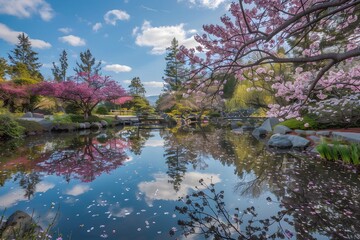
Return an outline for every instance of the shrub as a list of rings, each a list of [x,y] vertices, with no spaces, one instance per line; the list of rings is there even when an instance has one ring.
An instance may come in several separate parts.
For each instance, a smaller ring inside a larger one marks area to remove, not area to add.
[[[18,138],[22,136],[24,132],[24,128],[21,126],[19,124],[14,118],[9,115],[0,115],[0,138]]]
[[[86,119],[85,120],[83,115],[79,115],[71,114],[69,115],[68,115],[72,122],[76,123],[93,122],[97,122],[102,121],[100,120],[102,119],[97,116],[90,116]]]
[[[219,117],[222,115],[218,112],[213,111],[215,112],[210,112],[209,115],[210,118],[214,118]]]
[[[37,122],[24,120],[18,119],[17,120],[18,124],[23,127],[26,134],[30,133],[31,132],[43,132],[45,130],[43,126]]]
[[[97,114],[106,115],[108,115],[108,109],[104,106],[99,106],[96,111]]]
[[[284,122],[279,123],[279,125],[281,125],[289,127],[291,129],[299,129],[303,130],[314,129],[319,129],[318,123],[317,123],[316,119],[311,116],[304,116],[302,121],[295,119],[295,118],[283,121]]]

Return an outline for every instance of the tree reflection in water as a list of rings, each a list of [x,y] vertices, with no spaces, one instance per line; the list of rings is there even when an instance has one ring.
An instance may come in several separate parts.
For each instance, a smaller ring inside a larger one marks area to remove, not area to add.
[[[120,138],[98,139],[91,136],[84,136],[81,138],[76,138],[70,147],[56,151],[46,160],[38,164],[40,170],[50,175],[55,174],[63,177],[68,181],[73,178],[79,179],[84,182],[90,182],[103,173],[108,173],[123,164],[128,158],[124,151],[128,147],[128,143],[124,140]]]
[[[236,238],[266,239],[272,236],[276,238],[289,238],[292,234],[301,239],[315,239],[320,236],[336,239],[360,239],[360,226],[358,222],[360,218],[360,181],[358,175],[350,169],[343,168],[334,162],[325,162],[305,156],[299,156],[287,154],[271,153],[259,142],[253,142],[252,136],[241,136],[221,131],[215,131],[207,134],[206,145],[198,134],[192,134],[185,137],[176,137],[177,142],[172,144],[181,148],[180,153],[191,152],[194,156],[190,157],[192,166],[196,168],[198,159],[202,160],[205,155],[209,155],[226,165],[233,165],[240,181],[234,186],[234,191],[241,195],[245,195],[256,199],[267,193],[275,195],[279,211],[276,215],[265,219],[257,219],[254,207],[245,207],[246,212],[252,216],[249,222],[237,220],[234,225],[236,216],[230,215],[225,210],[225,203],[220,200],[225,193],[214,193],[215,189],[208,190],[215,195],[206,195],[200,191],[188,196],[184,203],[188,203],[190,198],[193,205],[186,208],[178,207],[179,212],[187,215],[189,219],[178,222],[184,227],[186,235],[197,231],[207,236],[212,236],[232,239],[232,234],[237,233]],[[241,234],[233,227],[237,224],[242,226]],[[272,219],[276,221],[277,227],[269,228]],[[281,229],[281,222],[286,223],[289,229]],[[187,165],[186,161],[182,161],[183,166]],[[211,207],[218,205],[218,210]],[[181,172],[182,176],[186,170]]]

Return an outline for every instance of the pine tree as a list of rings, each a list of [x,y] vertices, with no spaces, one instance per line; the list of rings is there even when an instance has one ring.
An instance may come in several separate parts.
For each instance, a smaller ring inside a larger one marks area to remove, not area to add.
[[[59,82],[67,80],[66,79],[66,72],[68,67],[67,58],[67,54],[65,50],[63,50],[63,51],[60,55],[59,59],[60,65],[60,67],[58,67],[53,61],[53,68],[51,69],[54,76],[55,80]]]
[[[77,67],[75,69],[74,67],[74,71],[78,74],[83,73],[88,73],[89,76],[98,75],[101,69],[101,61],[99,61],[96,65],[96,60],[92,55],[89,49],[84,52],[82,52],[80,53],[80,57],[81,63],[76,62]]]
[[[8,71],[8,65],[6,59],[1,57],[0,60],[0,82],[4,80],[5,80],[5,76]]]
[[[11,74],[13,78],[22,78],[20,70],[19,72],[19,66],[23,71],[23,66],[27,70],[30,77],[34,79],[44,79],[39,70],[42,64],[38,62],[38,56],[37,58],[38,53],[32,50],[31,41],[30,43],[29,37],[23,33],[18,36],[19,42],[15,47],[15,49],[11,51],[11,54],[8,54],[9,59],[11,64],[12,64],[11,69]]]
[[[129,92],[133,95],[144,97],[146,92],[146,91],[143,84],[142,85],[140,78],[138,77],[136,77],[132,79],[130,85],[128,86],[129,88]]]
[[[186,70],[185,69],[185,64],[177,59],[177,55],[179,52],[179,46],[178,42],[175,37],[171,42],[171,46],[166,49],[167,50],[167,54],[165,58],[167,62],[166,64],[165,75],[163,78],[166,84],[165,85],[165,91],[176,91],[180,89],[181,88],[181,84],[184,83]]]

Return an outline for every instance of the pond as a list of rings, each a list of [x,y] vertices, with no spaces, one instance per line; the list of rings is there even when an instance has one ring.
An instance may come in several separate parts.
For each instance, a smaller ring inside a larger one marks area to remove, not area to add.
[[[60,234],[64,239],[184,239],[183,232],[192,233],[185,239],[202,239],[214,233],[236,239],[258,238],[295,239],[360,239],[360,179],[358,173],[336,163],[326,162],[297,154],[275,153],[268,150],[264,144],[247,135],[235,135],[229,131],[218,129],[195,132],[180,132],[173,129],[163,129],[155,130],[126,127],[97,133],[85,132],[61,133],[30,137],[25,140],[2,143],[0,153],[0,210],[6,218],[17,210],[28,212],[44,229],[53,223],[54,238]]]

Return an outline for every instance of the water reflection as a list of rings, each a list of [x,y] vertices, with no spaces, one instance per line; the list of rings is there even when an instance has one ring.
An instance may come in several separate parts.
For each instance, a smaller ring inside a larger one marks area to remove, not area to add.
[[[39,170],[47,174],[51,175],[55,174],[64,177],[68,182],[71,179],[79,179],[84,182],[91,182],[98,176],[104,173],[108,173],[113,170],[118,168],[128,158],[124,152],[127,147],[127,143],[124,139],[114,138],[106,139],[105,137],[97,138],[89,136],[84,136],[81,138],[75,139],[69,148],[59,149],[52,153],[48,159],[37,164]]]
[[[64,218],[60,219],[57,227],[62,231],[73,234],[73,239],[97,239],[106,235],[110,239],[169,239],[168,231],[174,227],[178,219],[185,221],[189,219],[187,215],[179,216],[173,213],[175,206],[183,207],[176,200],[180,197],[195,193],[204,212],[208,213],[210,204],[203,206],[200,191],[207,191],[205,187],[198,182],[200,178],[207,187],[214,183],[215,194],[222,192],[223,211],[228,213],[228,218],[234,226],[238,223],[240,231],[252,231],[252,235],[268,237],[275,233],[276,238],[321,239],[360,239],[360,182],[359,175],[332,162],[326,163],[307,157],[288,154],[277,154],[267,151],[263,144],[246,135],[235,135],[225,130],[213,129],[203,132],[191,132],[162,130],[152,131],[148,129],[126,128],[89,134],[74,133],[36,137],[24,142],[8,143],[0,153],[0,208],[37,210],[41,215],[42,208],[51,204],[62,204],[61,213]],[[223,216],[218,222],[220,226],[228,220]],[[181,230],[174,233],[179,239]],[[231,238],[237,233],[230,230]],[[197,233],[205,233],[197,229]]]
[[[227,133],[207,133],[207,139],[211,139],[206,150],[202,153],[207,153],[225,165],[233,165],[239,178],[233,189],[238,194],[256,199],[269,193],[274,194],[278,203],[278,209],[285,213],[285,218],[281,217],[277,214],[270,217],[283,222],[288,226],[294,225],[292,230],[297,237],[303,239],[314,239],[325,236],[337,239],[360,239],[360,227],[358,223],[360,216],[360,186],[359,176],[350,169],[343,168],[335,163],[327,163],[309,157],[275,153],[268,152],[261,143],[256,142],[249,136],[240,136]],[[190,149],[181,149],[176,152],[186,152],[193,148],[194,144],[196,149],[202,150],[200,143],[191,143]],[[285,236],[290,233],[284,229],[281,233],[275,232],[275,238]],[[256,235],[264,238],[271,236],[268,232],[266,235]],[[259,231],[263,228],[256,225],[255,230]],[[211,232],[204,232],[205,237],[208,234],[217,234]],[[255,220],[265,222],[267,218]],[[230,191],[223,194],[234,195]],[[187,145],[179,143],[183,148]],[[251,227],[246,224],[242,227]],[[221,146],[216,149],[214,145]],[[203,138],[199,135],[197,139]],[[226,157],[222,157],[224,153]]]
[[[178,189],[174,190],[172,186],[172,183],[167,175],[160,173],[154,175],[155,180],[141,182],[137,185],[140,191],[145,194],[146,201],[150,206],[154,200],[168,200],[175,201],[184,196],[190,192],[190,190],[197,190],[196,186],[199,186],[199,179],[204,179],[205,182],[210,183],[210,182],[217,183],[221,182],[220,176],[218,174],[214,174],[195,172],[189,172],[184,175],[184,180]],[[202,190],[201,186],[198,187]]]

